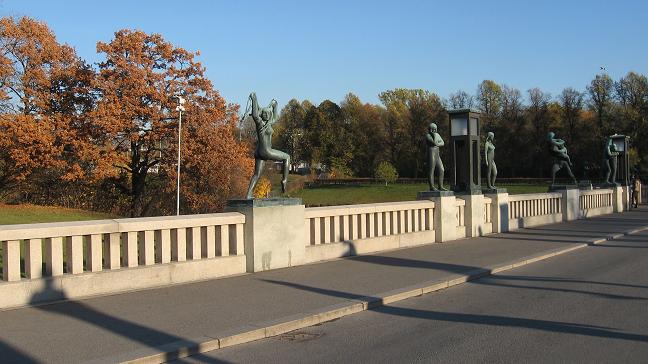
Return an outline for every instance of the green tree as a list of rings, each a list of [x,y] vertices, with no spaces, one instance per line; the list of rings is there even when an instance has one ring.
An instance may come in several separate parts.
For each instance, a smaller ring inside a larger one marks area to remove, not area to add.
[[[648,141],[648,78],[644,75],[633,72],[629,72],[626,76],[622,77],[615,85],[616,96],[619,103],[618,119],[623,120],[618,125],[614,125],[615,130],[621,129],[633,139],[634,148],[636,148],[640,166],[644,170],[648,169]]]
[[[423,174],[424,165],[421,157],[425,152],[425,146],[424,137],[431,122],[436,122],[440,130],[443,130],[447,116],[440,98],[434,93],[419,89],[396,89],[383,92],[378,96],[387,110],[387,126],[388,144],[392,149],[392,160],[400,174],[415,177]]]
[[[385,116],[385,110],[377,105],[367,104],[363,104],[357,96],[350,93],[345,98],[341,105],[345,120],[349,124],[353,151],[353,157],[349,165],[356,175],[363,177],[370,177],[373,173],[378,161],[387,157],[385,150],[385,133],[383,119]]]
[[[607,126],[608,118],[610,117],[611,109],[613,105],[613,98],[614,82],[608,74],[600,74],[595,77],[587,87],[587,91],[589,95],[589,106],[596,112],[598,124],[598,131],[599,135],[608,134],[610,133],[609,126]]]
[[[297,99],[291,99],[286,106],[282,109],[276,129],[275,136],[278,148],[285,151],[291,156],[292,168],[294,170],[296,166],[305,161],[304,157],[306,153],[304,149],[306,145],[305,140],[305,116],[306,112],[302,104]]]
[[[500,101],[501,101],[502,88],[495,82],[491,80],[484,80],[478,85],[476,99],[477,105],[483,114],[482,119],[484,128],[492,128],[497,122],[497,118],[501,109]]]
[[[391,163],[384,161],[379,163],[374,172],[375,178],[385,181],[385,187],[389,183],[394,183],[398,178],[398,173],[395,167]]]

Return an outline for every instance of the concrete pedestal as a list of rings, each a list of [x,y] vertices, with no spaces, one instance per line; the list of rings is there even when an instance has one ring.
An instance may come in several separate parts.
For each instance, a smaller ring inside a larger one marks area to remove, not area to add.
[[[627,206],[625,193],[624,192],[623,187],[616,185],[618,186],[612,187],[611,187],[613,191],[613,209],[614,213],[623,212],[626,206]]]
[[[430,200],[435,203],[434,212],[434,218],[435,240],[438,243],[456,239],[457,233],[456,210],[456,199],[453,192],[447,191],[426,191],[417,193],[417,200]]]
[[[491,198],[491,210],[492,232],[494,233],[509,232],[509,195],[506,191],[506,189],[497,189],[499,190],[503,190],[503,192],[491,193],[485,193],[486,197]]]
[[[227,210],[242,213],[246,219],[244,230],[245,241],[244,248],[246,259],[246,272],[256,272],[305,264],[305,244],[304,240],[305,232],[305,208],[300,199],[287,199],[276,198],[268,199],[229,200]]]
[[[580,218],[580,191],[577,186],[569,185],[563,186],[553,186],[549,189],[553,192],[558,192],[562,193],[562,197],[561,206],[563,221],[572,221]]]

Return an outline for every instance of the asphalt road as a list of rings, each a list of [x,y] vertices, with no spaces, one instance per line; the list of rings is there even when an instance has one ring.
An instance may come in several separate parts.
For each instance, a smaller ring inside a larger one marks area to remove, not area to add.
[[[648,233],[646,232],[584,249],[441,291],[403,301],[277,337],[214,351],[178,361],[193,363],[227,362],[238,363],[333,363],[368,362],[394,363],[429,362],[450,363],[476,362],[623,363],[648,362]]]

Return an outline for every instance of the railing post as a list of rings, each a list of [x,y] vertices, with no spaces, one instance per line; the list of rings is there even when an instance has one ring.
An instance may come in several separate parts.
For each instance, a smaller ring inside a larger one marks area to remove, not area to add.
[[[83,273],[83,236],[77,235],[67,237],[66,251],[67,255],[67,272],[72,274],[76,274]]]
[[[120,257],[120,253],[121,233],[108,233],[105,239],[104,257],[106,261],[106,269],[119,269],[121,266]]]
[[[3,280],[8,281],[17,281],[21,279],[20,268],[20,240],[11,240],[9,241],[2,241],[3,265]]]
[[[41,239],[31,239],[27,240],[27,246],[25,250],[25,271],[26,277],[31,279],[38,278],[42,277],[42,250]]]
[[[63,237],[53,237],[45,239],[45,255],[46,271],[47,275],[52,276],[59,276],[63,274]]]
[[[102,261],[102,234],[93,234],[88,237],[87,245],[88,243],[87,251],[86,264],[89,271],[93,272],[97,272],[103,270]]]

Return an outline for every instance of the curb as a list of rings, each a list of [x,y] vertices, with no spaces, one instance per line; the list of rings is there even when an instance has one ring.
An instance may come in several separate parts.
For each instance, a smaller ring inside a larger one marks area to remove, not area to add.
[[[603,238],[595,238],[567,248],[563,248],[529,257],[513,263],[508,263],[490,268],[475,269],[464,274],[458,274],[449,280],[427,282],[381,293],[374,296],[351,299],[338,304],[270,321],[252,325],[248,325],[211,336],[204,336],[190,340],[184,340],[138,351],[139,358],[131,360],[119,361],[124,364],[157,364],[198,354],[279,335],[292,331],[312,326],[381,306],[445,289],[450,287],[540,261],[590,246],[599,244],[648,230],[648,225],[620,233],[607,235]]]

